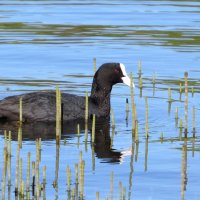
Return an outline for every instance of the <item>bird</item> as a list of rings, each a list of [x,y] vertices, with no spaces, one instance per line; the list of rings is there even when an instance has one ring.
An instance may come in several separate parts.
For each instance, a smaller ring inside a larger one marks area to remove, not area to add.
[[[22,106],[23,114],[22,121],[23,123],[40,122],[56,122],[56,92],[52,90],[48,91],[40,91],[7,97],[0,101],[0,121],[8,122],[12,122],[19,121],[19,101],[22,97]],[[88,99],[88,115],[90,119],[94,113],[97,118],[103,118],[107,119],[110,115],[110,101],[112,86],[118,83],[123,83],[131,87],[131,82],[134,88],[134,83],[130,79],[126,72],[124,64],[120,63],[103,63],[99,68],[94,75],[92,84],[91,93]],[[61,93],[62,107],[62,118],[64,122],[82,119],[86,118],[85,117],[85,97],[66,93]]]

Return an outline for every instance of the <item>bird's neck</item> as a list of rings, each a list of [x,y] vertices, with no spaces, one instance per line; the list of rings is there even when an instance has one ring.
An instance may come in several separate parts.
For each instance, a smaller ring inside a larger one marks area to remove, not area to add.
[[[90,98],[94,104],[96,104],[99,108],[100,109],[104,112],[109,115],[110,111],[110,96],[112,88],[112,86],[109,86],[105,84],[101,84],[101,85],[97,83],[95,79],[93,81],[92,87],[91,94]]]

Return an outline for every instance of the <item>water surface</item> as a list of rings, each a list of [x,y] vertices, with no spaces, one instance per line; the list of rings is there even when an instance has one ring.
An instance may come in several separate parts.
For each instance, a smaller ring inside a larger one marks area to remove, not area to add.
[[[84,95],[86,91],[90,92],[93,73],[93,57],[97,59],[98,66],[105,62],[120,62],[124,63],[128,72],[132,71],[136,85],[135,94],[139,126],[139,145],[132,144],[131,123],[131,116],[130,112],[128,123],[126,121],[125,104],[126,98],[130,98],[130,89],[122,85],[114,86],[112,93],[112,105],[115,115],[116,128],[113,135],[111,128],[107,127],[107,133],[108,141],[101,138],[96,142],[96,149],[92,149],[89,136],[86,149],[85,142],[84,127],[82,127],[79,148],[77,144],[78,139],[75,131],[63,135],[59,150],[56,151],[56,143],[53,137],[45,137],[42,142],[41,177],[42,182],[42,166],[47,165],[46,199],[62,199],[67,198],[67,187],[66,166],[70,166],[72,170],[72,187],[74,187],[74,165],[79,162],[79,154],[81,150],[85,161],[85,184],[84,195],[85,199],[95,199],[96,191],[100,191],[100,199],[110,198],[119,199],[119,181],[126,187],[127,199],[199,199],[199,151],[200,147],[199,138],[199,82],[200,18],[200,1],[126,1],[111,0],[107,1],[82,1],[52,0],[26,1],[14,0],[0,2],[0,98],[16,94],[39,90],[55,89],[56,84],[64,92],[68,92],[80,95]],[[184,118],[184,92],[180,98],[179,85],[183,80],[185,70],[189,72],[189,109],[188,134],[190,139],[186,141],[180,137],[180,132],[175,120],[175,108],[179,107],[179,120]],[[26,168],[27,153],[31,151],[31,161],[35,160],[35,142],[33,138],[26,136],[21,153],[25,170]],[[17,142],[12,141],[12,178],[11,199],[14,198],[14,184]],[[145,141],[145,96],[147,96],[149,105],[149,139]],[[143,84],[142,96],[138,86],[138,60],[142,60]],[[196,107],[196,138],[192,138],[192,106]],[[113,195],[110,191],[110,176],[114,171],[114,178]],[[172,88],[172,104],[168,103],[168,87]],[[0,175],[2,172],[3,160],[0,160]],[[52,187],[56,178],[58,182],[58,187]],[[156,76],[155,85],[152,84],[152,76]],[[121,156],[130,153],[134,146],[134,151],[132,155]],[[162,132],[164,136],[163,141],[159,140]],[[1,135],[0,143],[2,147],[4,142]],[[56,159],[60,161],[56,171]],[[26,176],[26,170],[23,174],[24,181]],[[195,94],[191,93],[193,86]],[[3,147],[0,153],[3,156]],[[188,151],[183,151],[185,146]]]

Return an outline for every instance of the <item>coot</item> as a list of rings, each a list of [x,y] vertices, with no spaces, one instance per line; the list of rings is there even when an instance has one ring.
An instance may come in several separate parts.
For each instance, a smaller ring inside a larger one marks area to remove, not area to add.
[[[55,122],[56,116],[56,95],[55,91],[41,91],[8,97],[0,101],[0,121],[8,122],[11,121],[19,121],[19,100],[22,96],[23,106],[23,122]],[[98,69],[94,76],[92,85],[91,94],[89,98],[89,114],[90,118],[94,113],[97,118],[108,118],[110,113],[110,95],[112,88],[112,86],[118,83],[123,83],[130,86],[130,80],[126,72],[124,64],[118,63],[105,63]],[[63,115],[63,121],[67,121],[81,119],[85,118],[85,97],[70,94],[62,93]]]

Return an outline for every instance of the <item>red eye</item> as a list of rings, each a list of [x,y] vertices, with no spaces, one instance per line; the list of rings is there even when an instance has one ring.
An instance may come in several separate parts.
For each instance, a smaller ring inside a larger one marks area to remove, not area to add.
[[[119,73],[119,70],[115,69],[115,71],[114,69],[115,73]]]

